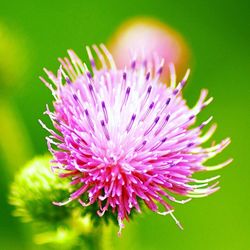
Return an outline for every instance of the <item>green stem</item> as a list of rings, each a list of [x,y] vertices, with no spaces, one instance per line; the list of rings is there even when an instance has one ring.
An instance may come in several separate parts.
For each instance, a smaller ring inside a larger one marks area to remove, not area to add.
[[[31,145],[28,134],[26,130],[24,125],[8,99],[1,96],[0,105],[0,122],[1,126],[0,135],[0,147],[5,161],[9,171],[13,172],[19,167],[23,165],[29,158],[32,152]]]
[[[107,225],[103,224],[105,223],[100,223],[97,228],[94,229],[90,237],[90,249],[97,250],[112,250],[113,248],[111,238],[112,232],[113,234],[112,226],[111,224]]]

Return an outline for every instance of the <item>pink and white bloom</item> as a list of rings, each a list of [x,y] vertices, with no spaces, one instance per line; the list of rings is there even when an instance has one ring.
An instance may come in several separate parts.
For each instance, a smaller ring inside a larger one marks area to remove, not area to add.
[[[177,224],[182,227],[174,215],[173,202],[184,203],[195,197],[201,197],[206,196],[218,190],[218,182],[214,182],[219,176],[204,180],[193,179],[193,174],[200,171],[207,171],[219,169],[230,163],[231,159],[216,166],[205,166],[204,162],[222,151],[230,142],[229,137],[216,145],[212,144],[208,149],[200,146],[211,137],[217,127],[213,125],[204,133],[203,128],[211,121],[212,117],[197,126],[194,126],[197,114],[211,102],[212,98],[206,100],[207,90],[202,90],[199,100],[194,107],[189,108],[182,95],[182,90],[186,83],[189,73],[189,69],[182,81],[177,84],[173,65],[170,65],[171,78],[169,86],[159,81],[164,61],[152,62],[136,59],[132,59],[130,68],[117,69],[114,61],[104,45],[92,47],[99,62],[95,62],[91,48],[86,47],[91,65],[91,70],[80,60],[72,50],[68,51],[70,58],[59,59],[61,66],[56,75],[45,69],[52,84],[41,78],[54,95],[54,111],[50,111],[48,107],[45,113],[50,117],[55,130],[48,129],[41,121],[42,126],[51,133],[47,138],[48,147],[54,158],[54,164],[60,177],[68,178],[75,189],[66,202],[59,202],[54,204],[62,205],[75,200],[80,202],[85,207],[96,203],[99,209],[96,213],[101,217],[106,211],[110,211],[116,215],[121,230],[124,226],[124,219],[129,220],[130,213],[134,209],[141,213],[140,201],[144,202],[149,209],[162,215],[170,214]],[[176,194],[185,197],[183,201],[175,198]]]

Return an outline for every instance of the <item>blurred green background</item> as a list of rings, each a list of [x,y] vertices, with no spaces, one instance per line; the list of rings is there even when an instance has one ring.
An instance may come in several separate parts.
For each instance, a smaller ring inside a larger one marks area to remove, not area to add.
[[[27,73],[12,81],[13,88],[1,88],[1,137],[9,136],[8,147],[13,151],[7,158],[2,149],[0,155],[1,177],[0,186],[1,190],[0,209],[0,250],[21,250],[38,249],[32,242],[29,225],[22,224],[19,219],[11,216],[12,209],[7,203],[7,192],[15,171],[33,155],[46,153],[45,133],[36,120],[42,118],[46,103],[51,103],[52,97],[50,93],[39,80],[37,76],[44,75],[42,70],[44,66],[55,71],[58,67],[57,57],[66,55],[66,49],[72,48],[85,59],[86,57],[83,45],[106,42],[121,23],[130,17],[143,16],[155,17],[171,26],[183,35],[191,49],[191,77],[184,94],[192,106],[198,97],[201,88],[207,88],[215,100],[203,113],[199,119],[203,119],[212,114],[219,126],[214,137],[217,141],[228,136],[232,137],[232,144],[219,156],[212,163],[232,157],[234,161],[230,166],[217,173],[222,175],[220,191],[208,198],[194,200],[190,203],[176,207],[176,215],[185,227],[182,232],[169,217],[161,217],[149,212],[138,217],[126,226],[120,239],[114,233],[113,238],[115,249],[138,249],[150,250],[173,249],[223,249],[232,250],[250,249],[250,197],[249,186],[250,180],[249,157],[250,99],[249,77],[250,63],[250,22],[249,17],[250,5],[248,0],[228,1],[138,1],[132,0],[122,1],[67,1],[63,0],[23,1],[1,1],[0,10],[0,23],[4,24],[24,45],[25,57],[21,69]],[[18,117],[19,125],[15,127],[5,123],[6,118],[12,117],[8,110],[15,110],[13,119]],[[12,49],[8,51],[0,51],[0,60],[7,60]],[[22,156],[17,157],[15,147],[23,149]],[[15,136],[15,129],[23,128],[21,135]],[[21,68],[10,65],[14,73]],[[22,140],[25,140],[26,149],[22,148]],[[22,55],[17,53],[16,60]]]

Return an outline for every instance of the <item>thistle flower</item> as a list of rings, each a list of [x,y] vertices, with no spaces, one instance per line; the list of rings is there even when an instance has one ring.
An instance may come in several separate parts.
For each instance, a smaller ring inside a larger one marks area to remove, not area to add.
[[[48,147],[54,158],[53,167],[60,177],[71,179],[71,185],[76,188],[66,201],[54,203],[61,206],[75,200],[81,203],[83,207],[95,205],[98,209],[97,214],[101,216],[108,212],[114,213],[117,217],[120,229],[119,234],[124,226],[123,221],[129,219],[132,211],[141,212],[141,204],[145,203],[149,209],[161,215],[170,215],[181,228],[181,225],[174,215],[173,203],[184,203],[195,197],[201,197],[206,196],[218,190],[218,182],[208,185],[220,176],[203,180],[193,179],[193,174],[200,171],[207,171],[219,169],[230,163],[231,159],[221,164],[214,166],[205,166],[204,162],[222,151],[230,142],[229,137],[216,145],[206,148],[201,146],[214,132],[217,126],[213,125],[204,133],[203,128],[211,121],[212,117],[195,127],[193,125],[199,112],[211,102],[212,98],[206,100],[207,90],[202,90],[199,100],[193,108],[188,107],[182,95],[182,89],[185,85],[189,74],[189,69],[182,81],[177,84],[173,65],[170,65],[171,78],[169,87],[159,80],[163,67],[163,60],[153,62],[137,59],[132,59],[130,68],[117,69],[111,55],[103,44],[99,47],[93,46],[95,53],[101,64],[99,69],[89,46],[87,50],[92,70],[87,68],[72,50],[68,51],[70,58],[59,59],[61,66],[56,75],[45,69],[49,79],[53,82],[54,86],[42,78],[41,79],[52,92],[55,99],[53,112],[47,107],[45,113],[50,117],[55,129],[49,129],[41,122],[42,126],[48,130],[51,135],[47,137]],[[176,195],[186,197],[182,200],[177,200]]]

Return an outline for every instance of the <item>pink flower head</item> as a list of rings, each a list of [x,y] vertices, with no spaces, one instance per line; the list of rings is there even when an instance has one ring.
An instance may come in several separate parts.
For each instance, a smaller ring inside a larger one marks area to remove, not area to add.
[[[204,162],[222,151],[230,142],[229,137],[216,145],[206,148],[200,146],[211,137],[217,126],[213,125],[204,133],[203,128],[211,121],[212,117],[197,126],[193,126],[199,112],[211,102],[212,98],[206,100],[207,90],[202,90],[199,100],[194,107],[189,108],[182,95],[182,89],[185,85],[189,74],[189,69],[182,81],[177,84],[173,65],[170,65],[171,78],[169,86],[160,82],[159,78],[163,68],[163,61],[153,62],[132,59],[130,68],[124,69],[117,69],[112,57],[103,44],[99,47],[93,46],[96,56],[100,62],[96,63],[89,47],[87,50],[91,65],[91,72],[72,50],[68,51],[70,58],[59,59],[61,65],[56,76],[51,71],[45,70],[53,85],[41,78],[51,91],[55,99],[54,104],[54,112],[50,111],[48,107],[45,113],[51,118],[55,131],[48,128],[41,123],[51,134],[47,139],[48,147],[54,158],[54,162],[60,177],[71,179],[71,185],[76,188],[67,201],[54,204],[63,205],[77,199],[84,207],[94,205],[98,207],[97,215],[102,216],[107,210],[116,215],[121,231],[124,219],[128,220],[132,210],[140,212],[143,201],[150,210],[162,215],[170,214],[177,224],[182,227],[173,214],[172,202],[184,203],[195,197],[201,197],[206,196],[218,190],[217,182],[211,185],[207,184],[220,176],[204,180],[193,179],[193,174],[200,171],[208,171],[218,169],[230,163],[231,159],[216,166],[205,166]],[[185,200],[176,200],[175,195],[184,196]]]

